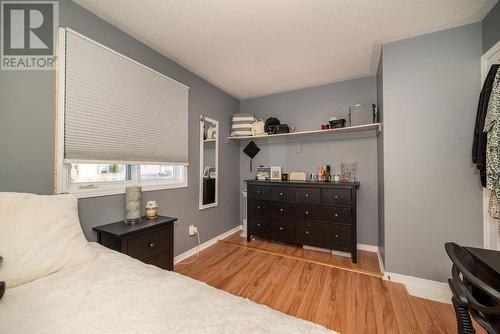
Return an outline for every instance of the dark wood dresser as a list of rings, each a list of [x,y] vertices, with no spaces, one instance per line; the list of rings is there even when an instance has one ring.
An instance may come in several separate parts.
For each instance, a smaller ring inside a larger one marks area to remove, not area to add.
[[[95,227],[92,229],[97,232],[97,241],[102,245],[130,256],[146,263],[154,265],[163,269],[173,270],[173,235],[174,223],[178,218],[160,216],[154,220],[149,220],[144,217],[141,218],[141,222],[134,225],[127,225],[123,221]]]
[[[248,194],[247,240],[251,242],[251,235],[257,236],[273,240],[351,252],[352,262],[357,263],[356,200],[356,190],[360,183],[281,181],[267,181],[247,180]]]

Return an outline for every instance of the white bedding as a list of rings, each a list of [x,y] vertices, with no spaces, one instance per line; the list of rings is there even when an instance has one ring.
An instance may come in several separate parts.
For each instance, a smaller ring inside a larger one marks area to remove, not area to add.
[[[67,269],[7,290],[5,296],[0,302],[0,333],[202,333],[285,333],[289,334],[322,333],[334,333],[320,326],[282,313],[214,288],[176,273],[161,270],[95,244],[91,244],[97,249],[99,255],[88,263]]]

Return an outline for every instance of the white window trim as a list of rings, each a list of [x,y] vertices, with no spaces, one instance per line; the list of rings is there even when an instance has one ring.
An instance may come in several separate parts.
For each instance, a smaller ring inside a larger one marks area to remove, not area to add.
[[[142,191],[151,191],[182,188],[188,188],[188,166],[184,165],[184,182],[180,183],[173,183],[169,181],[161,180],[154,180],[140,181],[140,167],[133,168],[131,180],[123,181],[71,184],[70,179],[70,172],[71,164],[64,162],[64,120],[65,82],[65,28],[58,28],[57,58],[56,75],[57,80],[56,103],[55,117],[56,121],[55,130],[55,144],[54,193],[74,193],[79,198],[97,197],[120,194],[124,194],[127,186],[134,185],[142,186]],[[86,186],[90,188],[87,189],[81,189]]]
[[[120,194],[124,194],[127,186],[137,185],[142,187],[142,191],[151,191],[171,189],[184,188],[188,187],[187,166],[184,166],[184,182],[181,183],[162,180],[154,180],[140,181],[139,168],[133,168],[132,176],[132,180],[120,181],[75,183],[71,184],[69,176],[69,172],[70,164],[63,164],[62,169],[65,169],[66,182],[64,182],[67,192],[76,194],[78,198],[84,198],[104,196]],[[85,187],[89,187],[86,190]]]

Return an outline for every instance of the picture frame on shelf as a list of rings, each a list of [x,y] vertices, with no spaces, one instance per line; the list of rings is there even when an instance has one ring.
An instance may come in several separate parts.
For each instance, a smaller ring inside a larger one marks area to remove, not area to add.
[[[282,169],[281,166],[271,166],[270,168],[271,176],[271,180],[281,180],[282,173]]]
[[[341,162],[341,172],[340,181],[343,182],[355,182],[357,181],[357,177],[358,163],[356,162]]]
[[[256,179],[259,180],[269,180],[270,178],[271,170],[270,172],[270,167],[261,166],[256,168]]]
[[[214,178],[215,176],[215,167],[206,167],[204,168],[203,177],[208,178]]]

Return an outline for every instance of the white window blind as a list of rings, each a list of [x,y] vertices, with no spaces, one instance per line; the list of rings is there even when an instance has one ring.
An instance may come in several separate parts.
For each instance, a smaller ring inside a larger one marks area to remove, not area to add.
[[[66,37],[64,144],[64,163],[97,163],[102,162],[156,164],[188,164],[188,92],[189,88],[108,48],[72,31],[66,30]]]

